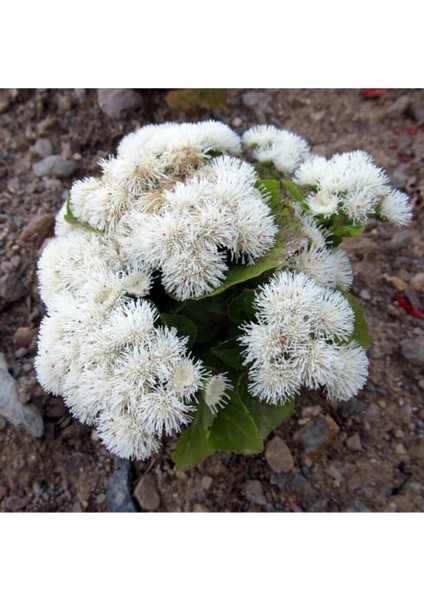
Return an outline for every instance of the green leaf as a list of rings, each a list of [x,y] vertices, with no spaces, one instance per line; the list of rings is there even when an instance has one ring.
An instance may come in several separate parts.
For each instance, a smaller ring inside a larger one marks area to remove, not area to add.
[[[303,239],[301,221],[294,213],[292,207],[282,205],[281,209],[276,217],[276,221],[279,227],[276,243],[272,249],[264,256],[257,260],[255,264],[251,265],[234,264],[229,267],[226,278],[223,284],[211,293],[196,299],[200,300],[220,294],[231,287],[257,277],[269,271],[273,270],[285,262],[288,255],[300,246],[300,243]]]
[[[289,401],[282,404],[275,405],[262,402],[257,398],[253,397],[248,391],[247,386],[247,377],[243,374],[240,379],[239,390],[240,396],[256,425],[260,437],[264,439],[275,429],[291,416],[295,406],[294,397]]]
[[[233,323],[240,324],[246,321],[252,321],[255,317],[254,300],[257,293],[255,289],[245,289],[229,303],[228,310],[228,315]]]
[[[351,338],[348,342],[352,341],[356,341],[359,345],[365,349],[369,348],[372,344],[372,339],[369,332],[362,307],[354,296],[348,292],[339,290],[349,303],[354,313],[354,331]]]
[[[197,336],[197,328],[195,324],[191,320],[184,316],[180,314],[175,314],[161,313],[161,319],[166,326],[170,328],[174,327],[178,330],[178,335],[182,337],[188,337],[187,347],[192,348],[196,340]]]
[[[245,370],[246,368],[243,364],[243,358],[241,353],[242,349],[237,340],[237,338],[231,338],[210,349],[213,354],[217,357],[224,363],[229,366],[237,370]]]
[[[179,470],[189,467],[193,467],[201,463],[208,456],[215,452],[215,448],[209,443],[209,429],[213,421],[214,417],[210,410],[207,407],[204,402],[200,402],[198,408],[195,418],[191,426],[184,430],[178,439],[176,450],[170,455]]]
[[[65,221],[69,224],[72,225],[79,225],[81,224],[77,217],[73,214],[72,208],[71,206],[70,197],[68,197],[66,203],[66,212],[64,216]]]
[[[189,320],[193,322],[197,329],[196,343],[204,343],[210,341],[217,335],[222,324],[226,322],[226,313],[227,307],[226,303],[221,302],[221,297],[209,298],[200,301],[191,300],[187,301],[179,314],[186,316]]]
[[[241,453],[259,453],[263,451],[263,443],[258,434],[256,425],[236,391],[231,391],[230,398],[228,404],[220,411],[214,421],[210,430],[209,443],[217,450]]]
[[[305,201],[305,196],[293,182],[289,180],[281,180],[282,185],[284,186],[286,190],[290,193],[293,198],[299,202],[303,203],[304,199]]]
[[[280,186],[280,182],[276,180],[270,179],[259,179],[254,186],[265,194],[267,198],[267,202],[271,209],[274,215],[280,209],[282,204],[282,200]]]

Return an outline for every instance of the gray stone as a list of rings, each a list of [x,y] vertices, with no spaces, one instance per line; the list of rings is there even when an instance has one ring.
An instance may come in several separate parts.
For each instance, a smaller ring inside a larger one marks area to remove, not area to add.
[[[244,488],[245,495],[248,501],[252,503],[264,506],[268,503],[264,495],[261,482],[257,480],[250,480],[245,483]]]
[[[418,338],[416,339],[405,339],[400,342],[400,347],[402,355],[413,365],[422,366],[424,365],[424,338]]]
[[[53,151],[53,146],[50,140],[43,138],[39,138],[33,146],[31,147],[31,151],[35,154],[43,158],[51,155]]]
[[[282,473],[280,472],[288,473],[293,469],[294,463],[292,455],[289,449],[283,440],[280,437],[276,436],[267,443],[265,454],[266,461],[274,473]]]
[[[42,159],[33,165],[33,172],[39,177],[46,176],[61,177],[66,178],[72,176],[76,170],[78,165],[75,161],[63,159],[61,156],[53,155]]]
[[[128,486],[128,481],[129,473],[124,469],[119,469],[110,476],[107,486],[106,493],[106,499],[107,507],[110,512],[136,512],[134,506]]]
[[[24,286],[19,278],[14,275],[10,274],[6,274],[0,278],[0,298],[2,298],[7,302],[14,302],[22,298],[27,294],[27,290]]]
[[[7,364],[3,353],[0,353],[0,415],[15,426],[22,426],[28,434],[34,437],[41,437],[44,432],[44,426],[42,417],[35,406],[29,404],[24,405],[19,401],[18,384],[8,371]]]
[[[158,493],[155,480],[152,474],[148,473],[141,478],[137,484],[134,491],[134,495],[141,508],[147,511],[154,511],[158,509],[160,504],[160,497]]]
[[[312,462],[330,446],[334,440],[340,428],[331,417],[327,415],[321,415],[312,419],[303,427],[295,433],[294,439],[300,443],[304,450],[301,458],[307,462]]]
[[[6,426],[6,420],[2,417],[0,417],[0,431],[2,431]]]
[[[120,118],[125,111],[138,108],[142,105],[142,96],[133,90],[129,89],[97,89],[97,97],[99,106],[102,111],[111,118]]]

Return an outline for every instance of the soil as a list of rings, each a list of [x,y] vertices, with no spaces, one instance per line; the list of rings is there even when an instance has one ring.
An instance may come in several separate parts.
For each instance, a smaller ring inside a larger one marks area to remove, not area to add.
[[[229,90],[225,107],[213,111],[170,108],[166,101],[167,90],[140,90],[136,105],[113,119],[100,109],[97,90],[5,90],[0,92],[0,277],[13,274],[12,285],[25,287],[22,297],[15,300],[0,299],[0,350],[5,356],[9,370],[19,384],[20,401],[37,406],[44,420],[44,436],[35,438],[0,417],[0,512],[31,512],[106,511],[119,510],[110,500],[111,475],[121,469],[128,469],[128,493],[135,510],[156,510],[160,512],[247,512],[424,511],[424,361],[423,357],[424,321],[418,312],[411,314],[394,300],[397,291],[419,311],[424,308],[424,284],[417,275],[424,272],[424,239],[422,201],[424,194],[424,91],[419,89],[370,91],[337,89]],[[166,438],[161,452],[147,461],[122,465],[102,445],[94,432],[71,417],[61,399],[45,393],[35,379],[33,364],[36,348],[35,332],[44,311],[37,291],[36,266],[41,238],[48,234],[48,229],[39,237],[22,232],[34,215],[55,215],[75,178],[98,174],[98,160],[113,153],[122,136],[143,124],[167,121],[188,121],[208,118],[221,120],[240,132],[257,123],[271,123],[307,138],[315,152],[328,156],[336,152],[364,149],[387,171],[395,186],[409,193],[415,206],[412,225],[401,229],[379,222],[370,222],[363,237],[343,243],[350,252],[355,274],[353,290],[364,310],[374,345],[368,351],[371,365],[368,384],[353,401],[333,405],[317,394],[301,396],[291,419],[270,435],[267,444],[277,435],[287,444],[284,471],[279,472],[268,453],[245,456],[216,453],[198,467],[177,472],[171,458],[176,439]],[[43,151],[74,161],[76,169],[72,176],[36,176],[32,166],[42,158],[33,147],[40,138],[50,142]],[[331,424],[329,436],[311,458],[302,446],[309,427],[323,418]],[[148,473],[150,498],[142,500],[135,489]],[[405,350],[404,339],[418,352],[412,358]],[[27,339],[16,333],[18,328],[31,328]]]

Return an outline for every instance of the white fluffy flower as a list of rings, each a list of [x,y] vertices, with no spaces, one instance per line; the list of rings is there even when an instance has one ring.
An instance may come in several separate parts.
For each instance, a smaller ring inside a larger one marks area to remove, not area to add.
[[[245,132],[242,139],[244,144],[253,148],[253,154],[256,159],[261,162],[272,162],[277,170],[283,173],[293,173],[296,169],[309,155],[310,151],[308,143],[301,137],[291,132],[268,125],[259,125]]]
[[[297,207],[295,207],[296,213],[300,218],[302,222],[302,228],[303,234],[307,239],[307,245],[312,245],[318,248],[326,246],[327,241],[330,236],[330,232],[318,224],[316,218],[312,215],[306,213],[302,211]]]
[[[119,412],[106,410],[101,413],[97,420],[97,430],[101,439],[109,451],[116,454],[122,458],[129,459],[144,460],[159,450],[160,444],[156,436],[147,432],[146,428],[130,414],[129,415],[127,408],[123,407]]]
[[[349,258],[347,253],[341,249],[329,249],[312,245],[310,248],[305,248],[291,258],[290,264],[294,270],[299,271],[304,273],[316,281],[319,285],[333,287],[339,287],[346,290],[349,289],[353,281],[353,273]]]
[[[362,151],[356,151],[334,155],[330,160],[317,156],[312,157],[304,162],[295,172],[293,180],[299,185],[312,186],[316,189],[307,196],[307,203],[312,214],[330,216],[340,210],[344,212],[353,222],[365,222],[369,213],[373,213],[379,201],[388,194],[389,186],[389,180],[384,170],[375,165],[370,155]]]
[[[225,373],[220,373],[210,377],[206,382],[204,388],[204,399],[206,404],[214,415],[217,415],[220,409],[226,405],[229,399],[229,393],[233,388],[231,382]]]
[[[238,340],[244,348],[245,364],[249,365],[249,391],[261,400],[274,404],[286,402],[304,386],[314,389],[323,385],[330,397],[344,400],[355,394],[363,385],[367,361],[365,353],[355,345],[342,346],[339,342],[348,341],[353,331],[354,315],[347,301],[340,293],[318,285],[302,273],[281,272],[263,286],[255,301],[257,321],[242,325],[244,333]],[[350,356],[354,374],[347,373],[347,366]]]
[[[329,216],[337,212],[340,201],[339,197],[336,193],[325,190],[321,190],[315,193],[311,193],[307,198],[306,201],[310,210],[312,214],[317,215]]]
[[[393,190],[386,195],[383,199],[380,206],[381,215],[389,221],[399,226],[408,225],[412,219],[412,208],[407,195],[397,190]]]
[[[318,155],[312,155],[302,163],[295,172],[293,176],[293,180],[297,185],[306,186],[316,186],[324,174],[328,166],[328,162],[326,158]]]
[[[91,177],[74,183],[71,189],[70,198],[73,214],[83,223],[87,223],[94,228],[102,231],[115,229],[120,223],[123,217],[131,207],[131,199],[127,193],[120,187],[112,181],[109,183],[97,178]]]
[[[346,401],[357,394],[359,390],[365,386],[368,373],[368,360],[364,350],[354,343],[351,343],[346,346],[341,346],[337,347],[339,363],[338,367],[334,371],[329,373],[324,383],[326,392],[329,399],[334,400]]]

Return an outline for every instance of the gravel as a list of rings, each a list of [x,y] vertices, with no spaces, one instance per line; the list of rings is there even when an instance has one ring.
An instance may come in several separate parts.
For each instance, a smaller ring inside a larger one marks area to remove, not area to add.
[[[400,347],[402,355],[412,364],[418,366],[424,366],[424,337],[414,339],[405,339],[400,342]]]

